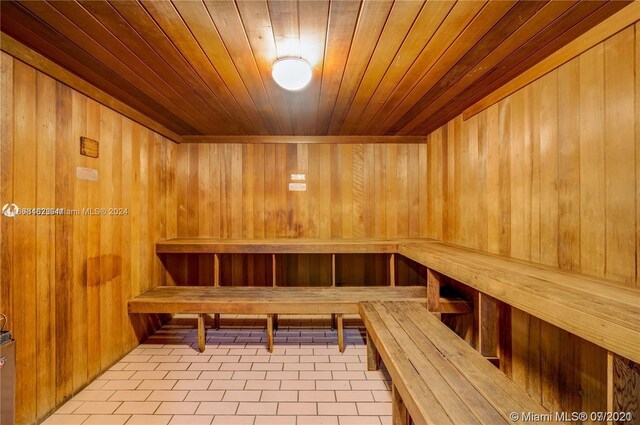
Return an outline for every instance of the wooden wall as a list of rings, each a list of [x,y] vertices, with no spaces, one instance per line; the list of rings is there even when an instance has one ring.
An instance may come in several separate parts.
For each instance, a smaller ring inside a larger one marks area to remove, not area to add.
[[[184,144],[177,146],[177,232],[180,237],[200,236],[205,237],[262,239],[267,238],[380,238],[425,237],[427,230],[426,211],[427,205],[427,146],[423,144]],[[178,284],[211,284],[213,259],[209,255],[189,258],[167,259],[168,268]],[[270,260],[257,257],[251,260],[255,267],[226,265],[240,272],[235,274],[234,284],[259,283],[254,276],[242,271],[271,269]],[[293,269],[302,270],[297,262],[289,261],[283,274],[287,283],[292,284],[297,278],[301,283],[312,282],[304,271],[298,274]],[[306,173],[307,192],[289,192],[288,185],[292,173]],[[327,260],[317,257],[303,260],[310,267],[315,267],[320,275],[327,275]],[[337,276],[338,281],[363,282],[365,270],[361,267],[363,276]],[[385,268],[386,258],[365,260],[374,268]],[[402,264],[399,271],[404,277],[412,274],[403,271]],[[221,284],[230,283],[223,279]]]
[[[19,216],[15,218],[0,217],[0,310],[9,317],[8,327],[17,339],[17,424],[30,424],[43,417],[135,346],[157,323],[157,318],[149,316],[129,318],[126,308],[126,299],[166,280],[162,265],[155,256],[154,241],[176,233],[174,180],[175,144],[13,58],[2,52],[0,77],[1,81],[0,203],[13,202],[23,208],[128,208],[128,214],[120,216]],[[96,159],[80,156],[79,142],[81,135],[100,141],[100,158]],[[95,182],[76,179],[77,166],[98,169],[100,179]]]
[[[640,154],[638,117],[640,112],[640,28],[637,24],[626,29],[466,121],[459,117],[432,133],[428,139],[427,165],[428,181],[427,236],[457,244],[610,279],[624,285],[637,286],[640,256]],[[552,410],[599,411],[606,408],[607,351],[507,306],[502,312],[507,331],[500,336],[503,343],[503,370]]]

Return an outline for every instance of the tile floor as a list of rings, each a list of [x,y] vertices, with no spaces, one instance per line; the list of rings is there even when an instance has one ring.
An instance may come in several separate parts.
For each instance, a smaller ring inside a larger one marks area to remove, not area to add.
[[[366,370],[366,349],[364,332],[357,316],[345,321],[345,353],[339,353],[336,332],[329,329],[329,316],[292,316],[280,318],[280,329],[276,332],[274,353],[269,353],[265,348],[264,319],[257,316],[238,316],[223,316],[221,330],[207,330],[207,345],[204,353],[197,352],[195,318],[181,315],[165,326],[62,406],[43,423],[48,425],[171,424],[197,425],[202,424],[298,425],[315,424],[353,425],[358,424],[391,424],[390,379],[384,371],[370,372]]]

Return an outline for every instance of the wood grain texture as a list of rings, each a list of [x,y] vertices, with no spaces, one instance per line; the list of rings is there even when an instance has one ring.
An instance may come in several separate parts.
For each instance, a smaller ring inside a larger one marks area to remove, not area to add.
[[[199,0],[190,2],[116,2],[79,0],[71,2],[1,2],[3,31],[127,105],[179,135],[341,135],[426,134],[461,113],[465,108],[570,42],[627,5],[629,1],[588,1],[555,3],[500,1],[454,2],[332,1],[328,0],[225,2]],[[289,56],[302,57],[311,64],[313,80],[300,92],[287,92],[275,84],[269,73],[275,60]]]
[[[175,157],[169,155],[174,143],[29,66],[2,53],[2,142],[0,191],[4,202],[14,202],[22,208],[62,208],[81,211],[76,215],[22,215],[15,218],[1,217],[2,312],[9,316],[9,326],[19,343],[17,347],[17,424],[31,424],[44,417],[119,359],[159,325],[154,315],[147,320],[128,316],[125,300],[146,290],[152,285],[165,282],[165,272],[155,253],[154,244],[157,239],[175,235],[165,220],[168,199],[176,197],[172,182]],[[100,141],[100,159],[81,157],[79,146],[81,135]],[[82,208],[127,208],[127,215],[102,216],[82,214]],[[98,169],[100,179],[96,182],[76,179],[76,166]]]
[[[638,220],[637,211],[638,177],[638,98],[638,41],[636,25],[619,32],[464,122],[460,117],[429,134],[428,142],[429,198],[427,237],[611,280],[622,286],[638,288]],[[565,331],[499,303],[501,368],[548,408],[591,411],[606,408],[607,351]],[[469,197],[474,193],[481,194],[480,209],[468,209]],[[460,186],[473,181],[477,189],[461,191]],[[470,221],[476,226],[459,227]]]

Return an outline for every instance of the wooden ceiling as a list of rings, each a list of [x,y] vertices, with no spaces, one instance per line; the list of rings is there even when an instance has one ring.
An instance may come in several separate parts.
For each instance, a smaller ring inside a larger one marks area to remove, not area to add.
[[[618,1],[462,1],[270,1],[124,1],[69,0],[63,1],[1,2],[1,30],[180,135],[424,135],[461,113],[464,109],[628,4]],[[301,92],[286,92],[275,84],[270,76],[272,62],[284,56],[302,56],[313,65],[313,82]]]

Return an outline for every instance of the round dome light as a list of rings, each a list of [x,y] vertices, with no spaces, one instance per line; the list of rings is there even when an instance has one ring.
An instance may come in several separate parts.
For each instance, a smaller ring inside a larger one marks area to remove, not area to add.
[[[283,88],[290,91],[294,91],[303,89],[310,82],[312,75],[311,65],[305,60],[301,58],[290,58],[281,59],[275,62],[273,66],[272,75],[277,84]]]

